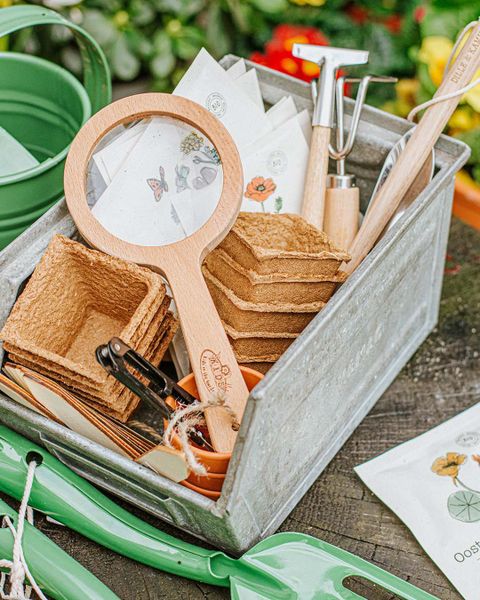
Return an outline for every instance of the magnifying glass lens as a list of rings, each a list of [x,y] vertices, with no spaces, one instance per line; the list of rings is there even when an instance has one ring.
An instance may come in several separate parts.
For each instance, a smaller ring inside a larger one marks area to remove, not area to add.
[[[162,246],[186,239],[206,223],[215,210],[220,199],[223,185],[223,171],[220,157],[212,142],[206,135],[182,120],[164,116],[153,116],[118,126],[103,136],[92,152],[87,174],[87,200],[92,213],[104,228],[116,237],[124,241],[141,246]]]

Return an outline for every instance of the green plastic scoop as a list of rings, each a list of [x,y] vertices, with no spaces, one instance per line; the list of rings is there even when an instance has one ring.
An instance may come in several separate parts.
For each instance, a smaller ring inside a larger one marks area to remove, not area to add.
[[[22,497],[27,471],[28,462],[33,459],[41,463],[36,469],[29,505],[113,551],[155,568],[201,582],[230,588],[232,598],[236,600],[266,599],[271,600],[293,599],[352,600],[362,597],[344,587],[343,582],[348,577],[359,577],[367,579],[406,600],[436,600],[433,596],[353,555],[310,536],[297,533],[280,533],[263,540],[237,560],[221,552],[208,550],[181,541],[150,526],[121,508],[43,449],[8,429],[0,425],[0,490],[17,499]]]
[[[87,599],[104,600],[119,600],[117,596],[94,576],[47,537],[29,523],[25,521],[22,542],[22,546],[26,562],[32,575],[39,586],[49,596],[58,600],[83,600]],[[0,528],[0,559],[12,560],[14,541],[13,534],[8,527]],[[0,517],[8,516],[17,530],[18,515],[10,506],[0,499]]]

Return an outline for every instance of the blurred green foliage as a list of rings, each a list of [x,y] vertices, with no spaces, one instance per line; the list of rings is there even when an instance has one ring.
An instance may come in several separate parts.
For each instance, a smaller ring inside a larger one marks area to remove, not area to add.
[[[368,49],[371,53],[370,71],[377,73],[394,73],[405,77],[413,72],[414,64],[409,57],[408,49],[419,35],[412,17],[413,11],[419,2],[415,0],[392,0],[372,1],[322,0],[84,0],[72,6],[70,0],[45,0],[46,5],[57,10],[84,27],[97,39],[107,55],[114,79],[128,81],[144,76],[151,79],[153,90],[168,91],[176,84],[200,48],[204,46],[217,58],[231,52],[248,57],[254,50],[261,50],[271,38],[274,27],[280,23],[303,24],[316,27],[322,31],[333,45]],[[14,40],[14,48],[42,54],[63,64],[75,72],[79,72],[81,64],[77,49],[68,32],[57,28],[53,31],[35,30],[18,35]],[[403,14],[401,35],[393,35],[388,19],[394,19]],[[368,10],[368,19],[364,14]]]
[[[402,81],[398,86],[378,85],[369,88],[368,102],[404,116],[415,105],[432,97],[436,89],[429,66],[418,60],[419,49],[426,37],[439,36],[453,40],[466,23],[477,18],[480,13],[480,0],[157,0],[66,0],[36,0],[49,7],[60,11],[68,18],[81,25],[93,35],[105,51],[114,80],[131,81],[140,77],[155,91],[170,91],[178,82],[201,47],[206,47],[217,59],[230,52],[247,58],[255,51],[262,51],[272,38],[275,27],[280,24],[303,25],[316,28],[335,46],[367,49],[370,53],[369,65],[355,69],[357,74],[369,73],[395,75]],[[21,32],[9,40],[10,49],[38,53],[60,63],[76,73],[81,72],[81,61],[78,50],[70,33],[61,27],[47,27]],[[469,167],[470,174],[480,183],[480,114],[470,108],[462,110],[463,126],[450,127],[449,132],[465,140],[473,149]],[[7,3],[18,0],[2,0]]]

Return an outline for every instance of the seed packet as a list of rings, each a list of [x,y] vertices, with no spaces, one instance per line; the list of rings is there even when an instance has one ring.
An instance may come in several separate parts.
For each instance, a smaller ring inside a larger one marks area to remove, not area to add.
[[[241,153],[244,170],[244,193],[241,210],[248,212],[292,213],[300,214],[303,195],[306,170],[308,162],[309,149],[297,114],[272,132],[251,146]]]
[[[273,129],[264,111],[242,88],[213,58],[206,50],[202,49],[199,53],[175,89],[173,93],[190,99],[205,107],[221,121],[227,129],[240,150],[263,136]]]
[[[189,236],[206,222],[213,212],[220,197],[223,184],[223,172],[218,154],[209,141],[197,130],[174,119],[152,118],[108,186],[91,209],[93,214],[108,231],[127,242],[148,246],[169,244]]]
[[[250,69],[236,79],[235,80],[237,84],[241,87],[254,103],[258,106],[260,110],[264,111],[264,105],[257,73],[255,69]]]
[[[296,115],[297,111],[295,103],[291,96],[284,96],[279,101],[269,108],[266,114],[267,117],[271,123],[273,128],[278,127]]]
[[[466,600],[477,600],[479,596],[480,578],[480,403],[420,436],[395,448],[356,468],[356,472],[366,485],[407,525],[426,552]]]
[[[244,59],[240,59],[236,62],[230,67],[226,71],[232,79],[236,79],[242,75],[246,73],[246,64]]]
[[[17,140],[4,129],[0,126],[0,176],[5,176],[12,175],[27,169],[32,168],[39,164],[38,160]]]

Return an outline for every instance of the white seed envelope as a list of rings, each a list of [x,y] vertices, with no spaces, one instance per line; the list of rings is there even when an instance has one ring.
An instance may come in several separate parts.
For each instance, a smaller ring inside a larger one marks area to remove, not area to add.
[[[295,116],[276,129],[276,130],[248,148],[242,154],[242,160],[244,168],[244,193],[241,210],[251,212],[301,213],[305,177],[309,153],[309,149],[297,116]]]
[[[209,54],[206,50],[202,49],[199,53],[173,93],[190,99],[205,107],[223,123],[231,135],[240,150],[272,130],[272,127],[263,110],[238,84]]]
[[[475,600],[479,597],[480,575],[480,403],[435,428],[359,466],[355,470],[364,483],[407,525],[427,553],[450,580],[466,600]]]
[[[208,220],[219,200],[223,182],[222,170],[216,153],[209,142],[204,137],[185,125],[171,119],[153,118],[130,153],[125,159],[111,183],[93,206],[92,212],[99,221],[110,233],[128,242],[144,246],[165,245],[181,240],[195,231]]]

